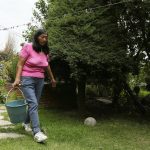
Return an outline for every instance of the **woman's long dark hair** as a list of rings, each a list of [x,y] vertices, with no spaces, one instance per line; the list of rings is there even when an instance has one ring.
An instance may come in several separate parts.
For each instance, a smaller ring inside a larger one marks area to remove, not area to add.
[[[43,52],[47,55],[48,53],[49,55],[49,51],[48,42],[44,45],[43,46],[39,44],[38,37],[42,34],[47,34],[47,32],[46,31],[42,29],[38,29],[35,33],[33,37],[33,39],[32,46],[34,50],[38,53],[42,51]]]

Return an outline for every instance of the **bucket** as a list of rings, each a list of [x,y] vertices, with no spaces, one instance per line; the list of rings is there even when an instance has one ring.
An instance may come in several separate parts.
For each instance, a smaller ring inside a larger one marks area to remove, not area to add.
[[[8,102],[8,97],[10,93],[13,89],[13,87],[8,93],[7,95],[5,104],[9,118],[10,118],[10,122],[14,124],[24,122],[26,118],[27,110],[27,104],[25,99],[24,96],[23,92],[18,88],[16,89],[19,89],[20,93],[21,92],[24,99],[14,100],[10,102]]]

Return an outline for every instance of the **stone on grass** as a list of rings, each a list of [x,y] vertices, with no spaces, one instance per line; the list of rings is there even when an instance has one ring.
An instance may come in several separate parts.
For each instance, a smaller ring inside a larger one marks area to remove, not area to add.
[[[0,126],[3,126],[12,125],[12,123],[8,121],[4,120],[0,120]]]
[[[0,116],[0,120],[3,120],[4,118],[4,116]]]
[[[23,137],[25,136],[20,134],[14,133],[0,133],[0,139],[14,138],[18,138]]]
[[[0,110],[0,114],[8,112],[5,110]]]
[[[15,126],[0,126],[1,129],[11,129],[15,128]]]
[[[95,126],[96,124],[96,119],[92,117],[89,117],[84,120],[84,124],[88,126]]]

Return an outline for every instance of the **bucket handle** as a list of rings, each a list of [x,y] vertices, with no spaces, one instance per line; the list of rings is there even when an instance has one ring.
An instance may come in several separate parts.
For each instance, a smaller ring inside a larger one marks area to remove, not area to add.
[[[17,87],[13,88],[11,88],[8,93],[6,97],[6,99],[5,104],[7,102],[8,98],[9,95],[12,90],[17,89],[20,91],[25,101],[26,101],[25,98],[25,97],[21,89]]]

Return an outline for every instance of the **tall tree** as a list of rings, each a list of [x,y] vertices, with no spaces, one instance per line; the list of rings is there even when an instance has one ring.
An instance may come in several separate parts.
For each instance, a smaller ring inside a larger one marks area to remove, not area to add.
[[[100,83],[108,82],[112,82],[114,93],[114,103],[116,103],[120,93],[123,88],[133,98],[136,104],[140,106],[127,82],[127,76],[129,72],[138,74],[138,66],[141,60],[145,60],[144,53],[149,57],[149,37],[150,32],[149,25],[150,10],[149,3],[145,4],[142,0],[125,1],[117,0],[85,0],[87,1],[79,0],[39,0],[36,4],[37,11],[34,14],[36,19],[47,29],[49,36],[49,44],[51,48],[51,52],[53,56],[58,57],[64,60],[69,64],[71,71],[71,77],[76,80],[78,89],[78,105],[81,110],[84,110],[85,92],[86,79],[97,79]]]
[[[120,12],[116,12],[118,8],[109,6],[110,2],[108,1],[101,1],[89,0],[85,1],[79,0],[75,1],[75,0],[70,1],[66,0],[62,1],[56,0],[51,3],[48,14],[48,18],[46,21],[46,27],[49,32],[49,36],[50,46],[56,56],[62,56],[69,63],[72,73],[72,77],[76,79],[77,83],[78,91],[78,105],[81,110],[85,109],[84,108],[85,94],[85,86],[87,78],[96,78],[102,81],[102,79],[108,82],[108,79],[115,78],[119,78],[123,67],[127,67],[127,63],[128,59],[126,56],[127,51],[126,44],[123,40],[124,40],[122,33],[117,23]]]

